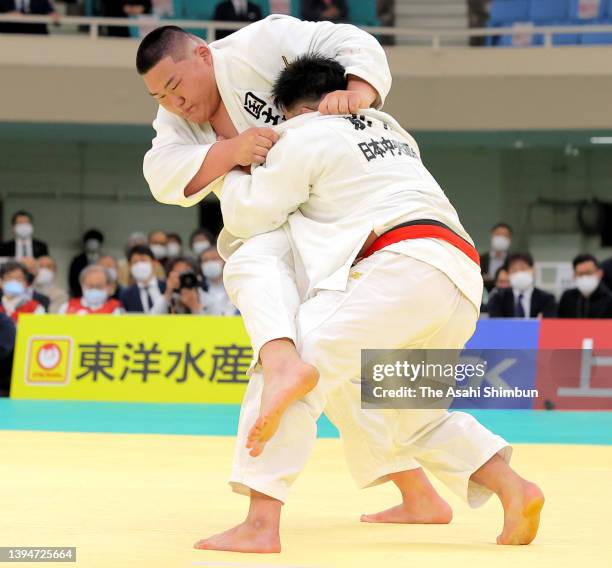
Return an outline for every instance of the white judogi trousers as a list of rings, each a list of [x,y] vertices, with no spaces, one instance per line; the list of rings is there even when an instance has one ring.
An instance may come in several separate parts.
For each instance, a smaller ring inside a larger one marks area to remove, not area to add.
[[[231,256],[225,268],[225,282],[228,293],[242,314],[257,357],[261,346],[272,339],[287,337],[294,340],[304,361],[317,367],[320,373],[319,384],[304,398],[291,405],[281,420],[278,430],[259,457],[251,458],[245,446],[248,432],[258,416],[264,376],[257,369],[252,374],[242,405],[230,483],[234,491],[248,495],[252,489],[285,502],[291,485],[305,466],[316,440],[316,422],[323,410],[340,432],[349,469],[359,487],[368,487],[387,481],[389,474],[423,466],[473,507],[482,505],[492,493],[468,478],[497,452],[509,462],[511,449],[505,440],[489,431],[468,414],[443,410],[422,410],[362,409],[360,395],[361,349],[461,349],[474,332],[477,316],[475,308],[445,274],[428,264],[396,252],[381,251],[353,266],[346,291],[321,290],[301,305],[286,234],[281,229],[250,239]]]

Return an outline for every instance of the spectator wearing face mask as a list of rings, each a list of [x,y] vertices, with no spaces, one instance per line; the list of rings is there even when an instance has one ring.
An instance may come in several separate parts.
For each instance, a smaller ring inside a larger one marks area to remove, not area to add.
[[[69,315],[93,315],[95,314],[116,315],[123,313],[120,302],[115,299],[110,297],[111,285],[111,280],[107,269],[99,265],[91,265],[84,268],[79,277],[81,288],[84,294],[79,298],[72,298],[61,308],[59,313]]]
[[[205,228],[198,228],[190,235],[190,247],[195,259],[199,259],[201,254],[214,246],[215,240],[213,234]]]
[[[481,254],[481,269],[485,286],[489,291],[495,286],[494,282],[495,276],[499,268],[505,265],[509,255],[513,231],[509,224],[503,223],[497,223],[491,230],[490,250]]]
[[[97,265],[104,267],[107,271],[110,281],[109,293],[111,298],[119,300],[119,296],[123,287],[118,283],[119,265],[117,261],[112,255],[102,255],[99,259]]]
[[[231,302],[228,296],[223,283],[223,272],[224,262],[217,251],[216,247],[211,247],[200,255],[201,268],[205,284],[205,291],[203,301],[203,308],[202,313],[209,315],[225,315],[223,316],[237,315],[239,312]]]
[[[18,262],[10,261],[0,266],[0,278],[2,289],[2,297],[0,301],[0,313],[4,313],[11,317],[13,321],[17,323],[18,319],[21,314],[45,314],[45,309],[39,302],[32,298],[29,281],[29,274],[25,266]]]
[[[79,280],[80,275],[83,269],[88,266],[97,263],[101,255],[102,246],[104,241],[104,236],[99,230],[91,229],[84,233],[82,240],[83,246],[83,251],[72,259],[69,270],[69,285],[71,297],[82,297],[82,291]]]
[[[153,315],[167,313],[167,303],[164,297],[166,286],[165,282],[155,277],[154,269],[155,257],[149,246],[137,245],[128,252],[128,260],[130,267],[130,271],[135,283],[125,288],[120,295],[120,301],[127,312],[145,313]]]
[[[156,260],[163,265],[167,259],[168,253],[167,247],[168,241],[167,234],[161,230],[154,230],[149,234],[148,241],[149,247],[153,253]]]
[[[129,264],[127,258],[129,252],[134,246],[141,245],[148,246],[148,239],[146,233],[139,231],[135,231],[130,234],[128,238],[124,249],[125,257],[119,260],[118,265],[118,283],[123,288],[128,286],[133,283],[133,278],[131,277]]]
[[[56,281],[57,275],[57,265],[51,256],[43,256],[38,259],[38,270],[33,283],[34,292],[46,296],[49,300],[49,305],[47,309],[47,313],[58,313],[61,306],[68,301],[68,295],[66,291],[58,286]],[[38,299],[35,294],[33,299]]]
[[[530,318],[542,317],[547,318],[556,317],[557,308],[555,299],[553,295],[534,286],[534,264],[532,256],[528,253],[516,253],[509,256],[507,263],[510,284],[510,288],[500,289],[489,298],[488,311],[491,318],[499,317]]]
[[[34,286],[35,280],[38,274],[38,261],[32,257],[23,257],[20,262],[28,271],[28,282],[30,286],[30,293],[31,297],[40,303],[44,308],[46,312],[49,312],[50,304],[50,298],[43,293],[39,292]]]
[[[6,257],[13,258],[18,261],[25,257],[29,257],[38,258],[49,254],[47,244],[32,237],[34,233],[33,216],[28,212],[23,210],[15,212],[12,218],[12,227],[14,239],[0,244],[0,257]]]
[[[603,277],[603,272],[596,258],[589,254],[580,254],[574,258],[573,262],[575,287],[564,292],[560,300],[558,317],[563,318],[612,318],[612,293],[602,281]]]
[[[0,312],[0,397],[9,395],[13,356],[16,334],[15,324],[9,316]]]
[[[182,243],[182,239],[180,235],[176,233],[167,233],[167,259],[171,262],[183,256],[183,252]]]

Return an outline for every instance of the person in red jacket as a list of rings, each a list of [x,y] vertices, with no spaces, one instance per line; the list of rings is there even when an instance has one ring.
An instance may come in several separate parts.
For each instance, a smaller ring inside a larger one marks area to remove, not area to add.
[[[21,313],[45,314],[45,308],[37,301],[32,298],[32,291],[30,290],[31,276],[25,266],[18,262],[10,261],[0,266],[0,279],[2,287],[2,297],[0,301],[0,313],[6,313],[16,324]]]
[[[123,313],[122,305],[117,299],[110,297],[111,293],[112,279],[107,269],[99,265],[90,265],[83,269],[80,274],[79,281],[84,294],[81,297],[73,298],[61,307],[59,313],[73,315],[108,314],[117,315]]]

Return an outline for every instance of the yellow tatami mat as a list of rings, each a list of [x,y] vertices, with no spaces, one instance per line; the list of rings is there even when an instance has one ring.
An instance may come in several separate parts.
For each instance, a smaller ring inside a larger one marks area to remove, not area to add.
[[[357,491],[346,469],[338,439],[318,440],[314,456],[293,490],[283,513],[283,553],[276,555],[246,555],[193,550],[193,542],[242,521],[248,499],[231,493],[226,481],[232,456],[233,438],[226,437],[0,431],[0,546],[77,546],[77,563],[61,565],[94,568],[174,568],[195,566],[226,567],[268,566],[333,568],[442,567],[496,568],[567,567],[595,568],[612,566],[612,539],[608,514],[612,500],[612,446],[516,445],[513,463],[519,472],[540,484],[547,497],[540,534],[532,545],[524,547],[500,547],[494,544],[502,523],[501,507],[494,499],[480,510],[471,510],[437,483],[437,488],[454,508],[454,522],[446,526],[371,525],[358,523],[360,513],[378,511],[399,501],[391,485]],[[41,566],[21,562],[19,566]]]

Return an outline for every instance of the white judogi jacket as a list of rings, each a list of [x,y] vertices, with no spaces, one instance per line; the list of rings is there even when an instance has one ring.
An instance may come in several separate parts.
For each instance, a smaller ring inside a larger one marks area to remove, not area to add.
[[[371,231],[379,235],[398,224],[419,219],[428,219],[442,222],[467,241],[473,242],[460,223],[457,213],[440,187],[422,163],[416,142],[390,115],[370,109],[353,116],[323,116],[318,113],[308,113],[284,123],[282,136],[269,153],[265,164],[252,170],[252,175],[236,170],[226,175],[221,196],[221,204],[225,226],[232,234],[244,239],[281,227],[286,221],[293,249],[307,275],[309,295],[318,289],[345,290],[352,264]],[[428,238],[403,241],[390,246],[386,250],[400,252],[434,266],[446,274],[479,310],[482,294],[482,279],[479,266],[456,247],[439,239]]]
[[[283,56],[289,63],[299,55],[316,52],[335,59],[345,67],[347,75],[356,75],[369,83],[380,93],[380,107],[391,87],[391,76],[384,51],[373,36],[351,25],[326,22],[304,22],[289,16],[273,15],[248,26],[225,38],[210,44],[218,89],[232,121],[239,133],[253,127],[272,127],[283,122],[283,113],[273,105],[270,94],[273,84],[285,65]],[[162,203],[189,207],[199,202],[211,191],[218,192],[222,184],[222,177],[217,180],[190,197],[184,197],[184,188],[200,168],[212,144],[216,142],[216,135],[210,124],[194,124],[160,107],[153,125],[157,134],[144,159],[144,175],[156,200]]]

